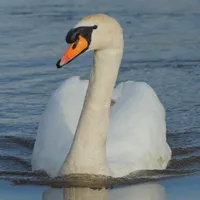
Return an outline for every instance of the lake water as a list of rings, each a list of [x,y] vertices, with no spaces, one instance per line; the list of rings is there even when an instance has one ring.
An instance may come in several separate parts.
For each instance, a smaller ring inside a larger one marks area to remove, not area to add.
[[[185,170],[197,173],[200,169],[200,50],[200,0],[194,0],[125,0],[121,1],[115,0],[106,1],[80,0],[70,1],[64,0],[50,1],[12,0],[0,0],[0,7],[0,42],[1,46],[0,51],[0,127],[0,179],[11,180],[21,177],[20,172],[24,172],[23,179],[31,170],[30,161],[32,149],[40,117],[51,94],[65,79],[77,75],[83,78],[89,78],[89,73],[91,68],[92,54],[88,53],[76,59],[68,68],[57,70],[55,64],[67,47],[65,37],[69,29],[75,25],[81,18],[92,13],[104,13],[116,18],[121,24],[124,29],[125,50],[123,60],[118,78],[118,82],[129,80],[144,81],[152,86],[166,108],[167,116],[168,139],[173,151],[173,158],[168,169],[179,172]],[[183,179],[187,182],[185,188],[200,186],[200,177],[196,175]],[[7,182],[2,182],[1,188],[7,187]],[[176,186],[176,181],[172,181],[170,187]],[[193,185],[189,184],[191,180],[195,180]],[[8,191],[14,190],[12,186]],[[168,189],[164,182],[164,187]]]

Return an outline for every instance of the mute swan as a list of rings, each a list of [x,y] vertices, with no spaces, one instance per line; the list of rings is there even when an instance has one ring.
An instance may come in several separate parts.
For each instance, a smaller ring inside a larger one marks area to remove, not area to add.
[[[45,110],[40,122],[32,157],[32,170],[43,170],[53,177],[59,175],[74,173],[87,173],[105,175],[111,175],[117,177],[125,176],[132,172],[137,170],[158,169],[165,169],[171,157],[171,150],[166,141],[166,132],[165,111],[153,89],[147,83],[130,81],[121,83],[113,90],[116,81],[123,52],[123,37],[122,28],[116,20],[104,14],[94,14],[84,18],[72,29],[67,33],[66,42],[70,44],[69,48],[61,59],[57,64],[58,68],[70,62],[79,55],[86,51],[94,50],[94,61],[89,82],[86,80],[80,80],[79,77],[73,77],[65,81],[53,94]],[[117,102],[110,108],[111,98]]]

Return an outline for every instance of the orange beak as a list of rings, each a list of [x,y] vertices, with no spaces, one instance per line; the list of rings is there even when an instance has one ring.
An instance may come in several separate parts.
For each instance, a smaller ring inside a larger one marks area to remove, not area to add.
[[[88,42],[87,41],[84,37],[80,36],[79,36],[78,40],[75,42],[71,44],[70,45],[68,49],[63,56],[57,63],[57,68],[61,68],[63,66],[67,64],[75,58],[86,50],[87,50],[88,46]]]

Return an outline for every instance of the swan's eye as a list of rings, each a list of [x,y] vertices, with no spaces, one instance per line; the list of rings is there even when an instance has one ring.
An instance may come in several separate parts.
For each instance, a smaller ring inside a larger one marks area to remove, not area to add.
[[[96,25],[95,25],[91,28],[96,29],[99,27]]]

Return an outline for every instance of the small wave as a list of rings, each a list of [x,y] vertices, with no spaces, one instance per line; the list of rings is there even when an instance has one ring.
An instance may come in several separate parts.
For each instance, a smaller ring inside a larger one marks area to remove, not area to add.
[[[34,138],[29,137],[9,136],[0,136],[0,147],[2,150],[0,156],[0,179],[4,179],[9,180],[15,184],[25,184],[50,185],[54,187],[59,187],[64,184],[70,187],[71,185],[76,186],[83,184],[75,181],[74,178],[68,177],[63,178],[59,177],[55,179],[50,179],[45,173],[41,172],[32,172],[30,159],[32,150],[35,142]],[[117,179],[108,179],[112,180],[107,186],[111,187],[116,186],[128,184],[133,184],[155,180],[162,178],[167,178],[196,173],[200,171],[200,146],[187,146],[187,137],[191,137],[191,132],[187,131],[179,133],[168,133],[169,144],[171,144],[173,153],[173,157],[170,162],[167,170],[150,170],[133,173],[126,179],[121,180]],[[21,150],[21,155],[16,155],[14,154],[16,149]],[[200,133],[196,133],[196,135],[192,134],[194,138],[198,137]],[[26,154],[24,155],[25,150]]]
[[[94,189],[109,188],[138,184],[165,179],[173,178],[188,175],[196,174],[200,172],[195,172],[191,170],[184,170],[180,171],[174,170],[145,170],[143,171],[135,172],[125,177],[116,178],[109,176],[98,175],[88,174],[72,174],[60,177],[53,178],[49,178],[40,174],[39,173],[39,178],[34,176],[32,176],[36,174],[30,173],[25,174],[27,175],[31,175],[31,177],[29,178],[14,178],[10,179],[11,182],[16,185],[32,184],[37,185],[43,185],[50,186],[55,188],[59,188],[82,187],[90,188]],[[18,174],[22,175],[24,174],[20,173]]]
[[[34,145],[35,140],[32,138],[25,138],[17,136],[0,136],[0,144],[1,148],[3,146],[8,146],[12,147],[14,144],[14,146],[18,146],[20,149],[20,147],[24,147],[30,150],[32,150]]]

